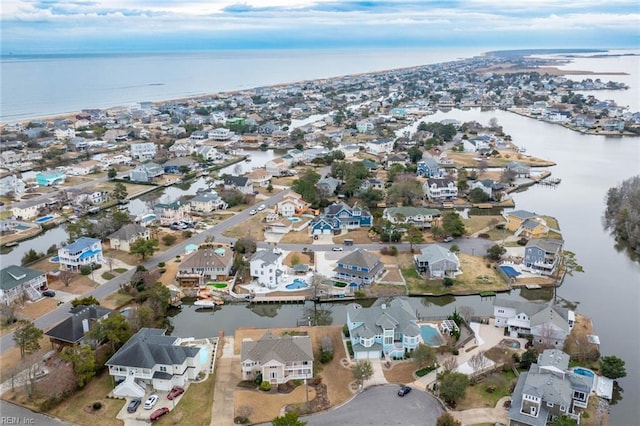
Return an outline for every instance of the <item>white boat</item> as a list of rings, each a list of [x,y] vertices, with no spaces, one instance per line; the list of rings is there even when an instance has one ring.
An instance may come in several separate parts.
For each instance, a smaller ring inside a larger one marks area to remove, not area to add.
[[[196,306],[205,307],[214,307],[218,305],[219,304],[212,300],[198,300],[194,302],[195,307]]]

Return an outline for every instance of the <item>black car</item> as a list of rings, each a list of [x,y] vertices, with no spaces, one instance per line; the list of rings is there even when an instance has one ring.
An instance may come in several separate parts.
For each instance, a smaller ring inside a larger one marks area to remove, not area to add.
[[[411,388],[407,386],[402,386],[398,391],[398,396],[403,397],[408,394],[411,390]]]
[[[132,413],[133,413],[137,410],[138,406],[141,404],[141,400],[140,398],[136,398],[132,400],[131,401],[127,408],[127,412]]]
[[[42,295],[48,297],[55,297],[55,291],[51,290],[46,290],[42,292]]]

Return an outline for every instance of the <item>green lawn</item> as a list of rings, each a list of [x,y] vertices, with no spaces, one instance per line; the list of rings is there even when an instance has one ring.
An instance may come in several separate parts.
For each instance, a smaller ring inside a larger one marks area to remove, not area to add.
[[[504,372],[499,371],[490,374],[479,382],[471,385],[466,390],[465,398],[458,402],[456,409],[463,410],[473,408],[494,407],[500,398],[511,395],[510,390],[512,385],[516,380],[515,374],[511,371]]]
[[[211,423],[211,405],[214,397],[215,381],[215,372],[207,378],[204,382],[191,384],[179,402],[172,411],[155,422],[159,425],[186,424],[197,426],[209,426]]]

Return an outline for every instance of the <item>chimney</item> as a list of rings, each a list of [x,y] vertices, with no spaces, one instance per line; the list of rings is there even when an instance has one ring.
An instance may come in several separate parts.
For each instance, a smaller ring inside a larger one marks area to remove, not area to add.
[[[84,319],[83,318],[82,323],[83,332],[86,333],[89,331],[89,323],[88,319]]]
[[[384,310],[386,309],[386,304],[384,303],[382,304],[381,305],[381,309]]]

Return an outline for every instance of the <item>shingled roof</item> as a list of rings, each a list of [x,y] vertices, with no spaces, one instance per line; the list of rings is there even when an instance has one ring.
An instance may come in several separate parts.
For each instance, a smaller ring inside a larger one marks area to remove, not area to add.
[[[84,305],[78,305],[70,311],[72,315],[68,318],[45,333],[48,336],[59,341],[75,344],[80,342],[86,333],[82,321],[87,320],[87,327],[91,327],[94,322],[102,318],[110,315],[115,311],[101,306],[95,305],[88,306]]]
[[[269,331],[259,340],[243,342],[241,361],[250,360],[259,362],[262,364],[274,360],[284,364],[292,362],[305,361],[314,361],[311,341],[308,336],[296,336],[286,335],[279,338],[275,336]]]

